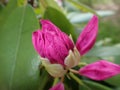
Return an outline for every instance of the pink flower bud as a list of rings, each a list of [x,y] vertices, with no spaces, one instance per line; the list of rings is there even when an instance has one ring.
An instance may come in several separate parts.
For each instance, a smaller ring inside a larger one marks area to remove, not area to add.
[[[73,50],[74,46],[73,42],[72,41],[64,32],[60,31],[60,29],[53,24],[48,20],[41,20],[42,28],[42,30],[38,30],[34,32],[33,31],[32,40],[34,47],[38,53],[39,53],[41,57],[49,59],[51,63],[57,63],[63,65],[64,65],[64,60],[67,55],[68,55],[69,51],[69,50]]]
[[[111,77],[116,75],[119,74],[120,74],[120,66],[116,64],[114,64],[105,60],[101,60],[96,62],[95,62],[91,64],[88,64],[88,65],[84,67],[79,70],[79,74],[87,77],[94,80],[104,80]]]
[[[89,51],[93,46],[95,42],[97,34],[98,26],[98,20],[97,16],[93,16],[93,17],[85,28],[80,35],[77,41],[76,46],[75,46],[73,41],[68,36],[68,35],[63,32],[56,26],[51,22],[48,20],[41,20],[42,28],[41,30],[36,30],[38,31],[33,32],[32,36],[32,40],[34,47],[39,54],[42,58],[47,58],[50,62],[52,64],[60,64],[66,68],[68,69],[76,66],[77,65],[78,65],[80,58],[80,54],[82,55]],[[50,68],[49,72],[51,70]]]
[[[96,40],[97,33],[98,31],[98,20],[97,16],[93,16],[92,18],[87,25],[83,30],[80,35],[76,43],[76,46],[81,55],[83,55],[87,53],[93,46]]]
[[[61,82],[57,84],[48,90],[64,90],[64,87],[63,82],[62,84]]]

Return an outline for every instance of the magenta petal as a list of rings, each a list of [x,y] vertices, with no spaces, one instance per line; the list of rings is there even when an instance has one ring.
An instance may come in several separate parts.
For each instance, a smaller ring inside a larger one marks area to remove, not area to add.
[[[64,90],[64,87],[63,82],[62,84],[61,82],[57,84],[48,90]]]
[[[73,43],[66,33],[62,32],[59,28],[50,21],[48,20],[42,20],[40,21],[42,25],[42,29],[45,33],[45,31],[51,33],[51,34],[55,34],[57,36],[61,38],[67,49],[70,49],[74,47],[74,44]]]
[[[76,46],[80,53],[82,55],[86,54],[93,46],[96,40],[96,38],[98,30],[98,20],[97,16],[94,15],[87,25],[81,33],[76,43]]]
[[[116,64],[114,64],[111,62],[109,62],[105,60],[101,60],[96,62],[95,62],[91,64],[88,64],[88,65],[84,67],[79,70],[79,74],[87,77],[94,80],[104,80],[111,77],[116,75],[119,74],[120,74],[120,66]]]
[[[32,33],[32,42],[35,49],[43,58],[44,56],[44,52],[40,52],[44,50],[44,45],[40,43],[44,42],[42,35],[43,34],[41,30],[38,30]]]
[[[64,32],[60,31],[60,29],[51,22],[48,20],[41,20],[42,28],[41,32],[40,30],[38,30],[34,32],[33,31],[32,40],[34,47],[38,53],[39,53],[41,57],[46,58],[49,60],[50,60],[51,63],[57,63],[63,65],[64,65],[64,60],[67,55],[68,55],[70,49],[71,51],[74,47],[74,45],[72,41]]]

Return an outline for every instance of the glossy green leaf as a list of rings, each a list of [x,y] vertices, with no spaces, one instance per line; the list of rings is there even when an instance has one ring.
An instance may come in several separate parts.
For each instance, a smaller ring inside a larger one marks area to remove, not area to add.
[[[53,8],[52,7],[48,7],[45,12],[44,14],[44,18],[47,19],[51,20],[54,24],[58,26],[61,30],[69,35],[70,33],[72,35],[75,40],[76,38],[76,36],[75,31],[72,25],[69,21],[65,16],[64,14]]]
[[[1,30],[5,22],[10,14],[17,6],[17,0],[9,0],[9,2],[6,7],[3,8],[0,13],[0,30]]]
[[[84,12],[90,12],[94,14],[97,14],[94,10],[87,6],[81,3],[77,2],[73,0],[66,0],[69,2],[73,5],[78,9]]]
[[[106,46],[102,47],[94,48],[85,56],[95,56],[99,57],[108,56],[119,56],[120,54],[120,47],[113,47]]]
[[[90,89],[91,87],[91,90],[112,90],[112,89],[106,86],[100,84],[92,81],[85,80],[83,81],[85,85],[86,84]]]
[[[39,65],[40,61],[37,54],[34,49],[33,47],[31,37],[32,39],[32,32],[37,29],[39,28],[39,24],[34,13],[32,8],[29,6],[25,6],[23,7],[19,7],[12,12],[8,18],[8,19],[3,27],[2,31],[1,29],[0,32],[0,90],[36,90],[38,89],[39,79]]]

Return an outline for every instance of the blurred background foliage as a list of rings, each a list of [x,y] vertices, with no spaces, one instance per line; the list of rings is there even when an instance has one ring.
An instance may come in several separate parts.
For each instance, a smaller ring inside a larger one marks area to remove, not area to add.
[[[94,14],[98,15],[99,19],[99,31],[96,44],[95,45],[93,49],[86,55],[82,58],[81,62],[91,63],[99,59],[106,59],[110,61],[115,63],[120,64],[120,29],[120,15],[119,17],[120,11],[120,0],[0,0],[0,90],[48,90],[51,86],[53,82],[53,78],[50,76],[48,74],[44,69],[44,68],[40,66],[40,61],[38,57],[38,55],[33,48],[31,41],[31,36],[33,31],[40,28],[39,20],[42,18],[51,20],[54,24],[58,26],[60,29],[68,34],[72,34],[74,41],[76,41],[76,39],[81,31],[92,16]],[[84,84],[84,85],[79,84],[75,81],[71,79],[66,78],[64,82],[66,90],[120,90],[120,75],[111,78],[107,80],[98,82],[97,81],[93,81],[89,79],[84,77],[78,76]]]

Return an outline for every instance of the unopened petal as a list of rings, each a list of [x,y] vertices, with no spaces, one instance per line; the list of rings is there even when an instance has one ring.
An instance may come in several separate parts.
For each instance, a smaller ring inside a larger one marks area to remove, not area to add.
[[[70,49],[74,47],[74,44],[73,43],[66,33],[62,32],[57,26],[50,21],[48,20],[42,20],[40,21],[42,25],[42,30],[47,32],[52,33],[61,38],[63,42],[66,46],[66,48]]]
[[[63,32],[56,26],[51,22],[48,20],[41,20],[42,28],[42,35],[40,40],[39,38],[39,42],[41,43],[39,43],[41,47],[39,47],[40,53],[40,55],[43,54],[42,57],[44,56],[44,58],[48,58],[52,64],[60,64],[64,66],[64,60],[67,55],[68,55],[70,49],[71,51],[74,47],[74,44],[73,43],[69,37],[68,35]],[[43,42],[40,42],[41,41]]]
[[[60,82],[54,86],[48,90],[64,90],[64,84]]]
[[[68,69],[69,69],[76,66],[76,64],[77,66],[80,60],[80,55],[77,49],[76,50],[76,46],[73,51],[71,49],[69,52],[68,56],[66,57],[64,62],[67,68]]]
[[[45,53],[43,52],[45,52],[44,47],[44,43],[43,34],[41,30],[36,30],[36,31],[32,33],[32,42],[35,49],[43,58],[44,56]]]
[[[95,63],[89,64],[88,65],[84,67],[79,70],[80,75],[82,75],[94,80],[104,80],[109,78],[118,74],[120,74],[120,66],[116,64],[114,64],[111,62],[109,62],[105,60],[101,60],[96,62]]]
[[[51,64],[48,59],[44,58],[41,59],[42,61],[43,66],[45,66],[45,68],[50,75],[54,77],[60,77],[64,76],[65,72],[66,74],[66,70],[64,70],[63,66],[60,64]]]
[[[96,38],[98,30],[98,20],[97,16],[94,15],[92,18],[83,30],[80,35],[76,43],[76,46],[80,53],[82,55],[86,54],[93,46],[96,40]]]

